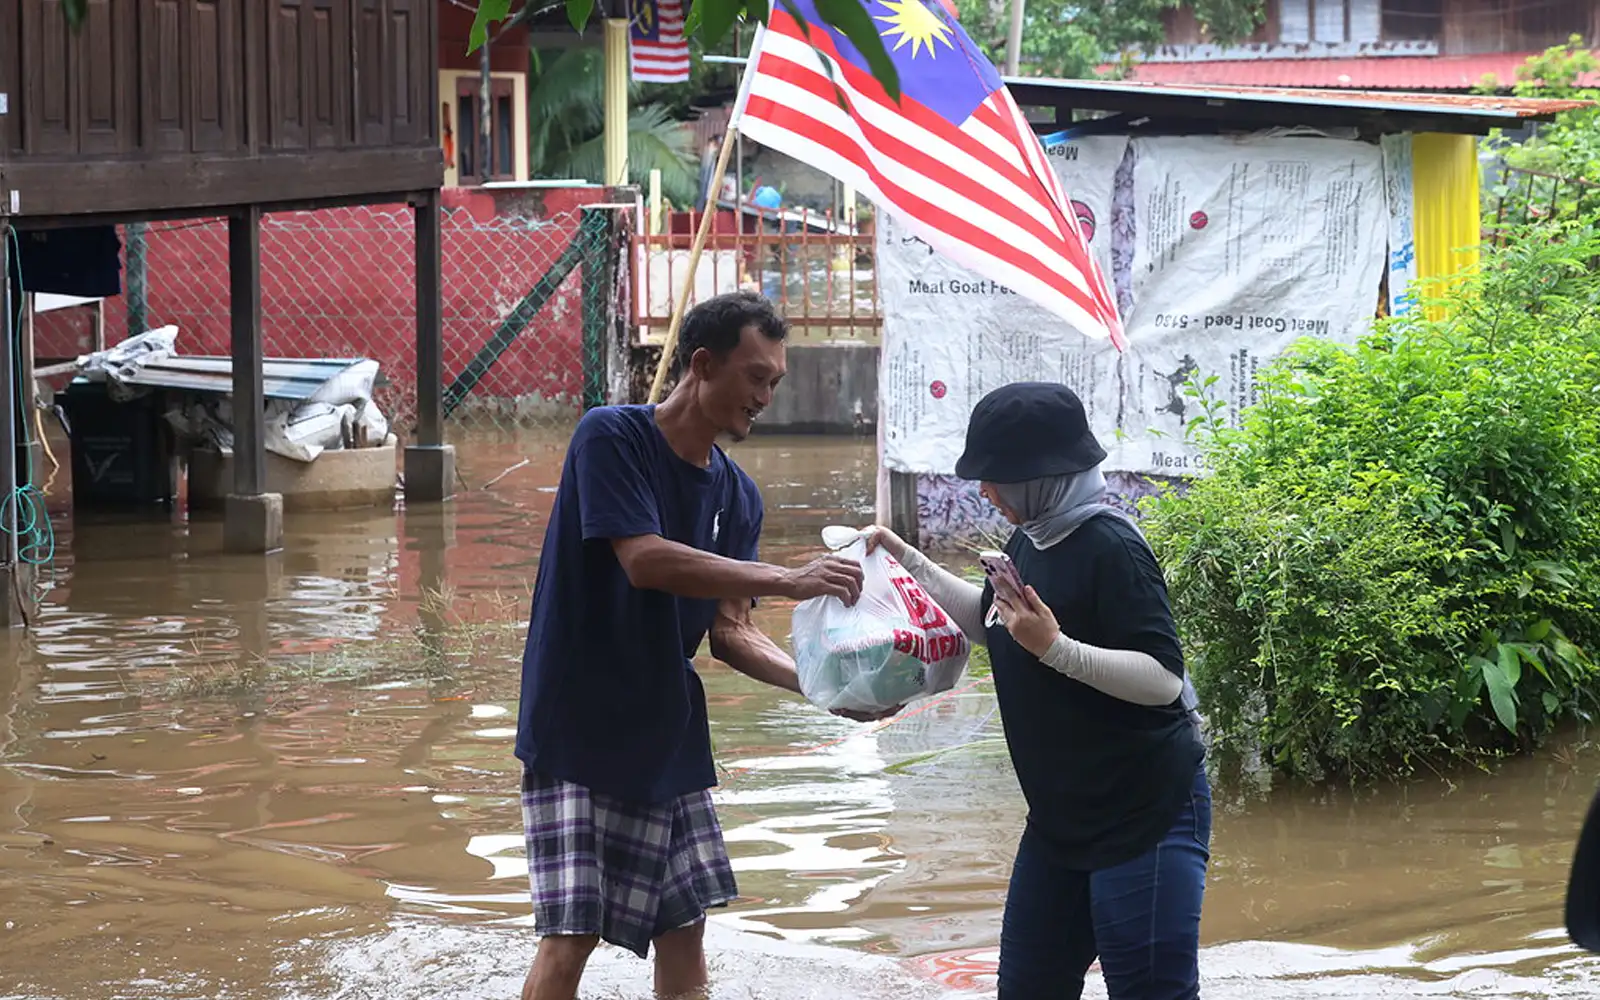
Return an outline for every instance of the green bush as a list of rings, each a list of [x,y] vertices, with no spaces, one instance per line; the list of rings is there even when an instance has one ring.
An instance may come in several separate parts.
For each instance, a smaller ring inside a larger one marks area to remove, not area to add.
[[[1530,139],[1521,143],[1510,142],[1498,129],[1483,142],[1512,172],[1500,171],[1482,186],[1482,204],[1486,224],[1493,228],[1539,221],[1600,218],[1600,140],[1600,105],[1562,112],[1549,124],[1541,125]],[[1516,97],[1600,101],[1600,90],[1578,86],[1580,81],[1600,68],[1594,53],[1582,46],[1583,38],[1574,35],[1566,45],[1550,47],[1521,65],[1511,89]],[[1493,93],[1500,83],[1491,79],[1483,89]]]
[[[1384,321],[1357,347],[1305,342],[1262,376],[1260,401],[1227,427],[1203,384],[1189,386],[1205,413],[1192,425],[1213,472],[1187,489],[1145,501],[1145,527],[1168,572],[1173,601],[1214,736],[1225,744],[1258,750],[1278,770],[1306,778],[1391,775],[1441,757],[1481,758],[1536,745],[1564,720],[1588,718],[1600,669],[1585,651],[1600,642],[1600,277],[1584,266],[1600,253],[1600,237],[1591,231],[1526,232],[1486,258],[1480,275],[1452,296],[1446,320],[1428,321],[1420,312]]]

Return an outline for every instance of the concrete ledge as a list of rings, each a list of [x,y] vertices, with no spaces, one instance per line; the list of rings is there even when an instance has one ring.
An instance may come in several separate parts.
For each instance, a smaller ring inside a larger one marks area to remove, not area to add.
[[[394,507],[397,443],[392,434],[382,447],[327,451],[310,463],[297,462],[269,452],[266,457],[266,492],[280,495],[286,511],[328,510],[367,507]],[[192,452],[188,468],[188,502],[191,509],[200,510],[221,508],[233,485],[232,454],[205,449]]]
[[[453,495],[456,480],[455,449],[450,445],[436,446],[408,446],[405,450],[404,466],[405,476],[405,498],[408,504],[442,502]]]
[[[255,496],[228,495],[224,507],[224,550],[231,553],[262,554],[281,549],[283,542],[283,499],[280,495],[268,493]]]
[[[874,432],[878,418],[879,346],[860,342],[816,345],[790,345],[787,351],[788,376],[774,394],[772,403],[756,425],[759,432],[783,433],[862,434]]]

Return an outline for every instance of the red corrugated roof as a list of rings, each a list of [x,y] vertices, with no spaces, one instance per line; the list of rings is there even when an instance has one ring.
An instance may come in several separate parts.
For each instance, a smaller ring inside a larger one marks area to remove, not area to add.
[[[1273,59],[1146,63],[1135,66],[1130,78],[1136,81],[1167,84],[1253,86],[1369,90],[1467,90],[1477,85],[1486,75],[1494,75],[1505,87],[1515,81],[1517,69],[1535,52],[1448,57],[1395,56],[1329,59]],[[1587,86],[1600,86],[1600,74],[1592,74],[1582,83]]]

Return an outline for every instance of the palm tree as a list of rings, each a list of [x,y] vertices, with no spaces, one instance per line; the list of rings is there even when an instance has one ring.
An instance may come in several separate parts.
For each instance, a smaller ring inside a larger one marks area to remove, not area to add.
[[[572,48],[558,51],[532,52],[528,96],[530,163],[533,176],[601,181],[604,169],[604,96],[603,55],[593,48]],[[628,125],[628,171],[635,180],[647,177],[653,169],[661,172],[663,196],[677,204],[693,204],[699,179],[692,134],[675,120],[670,109],[660,104],[634,105],[640,88],[630,87],[630,113]]]

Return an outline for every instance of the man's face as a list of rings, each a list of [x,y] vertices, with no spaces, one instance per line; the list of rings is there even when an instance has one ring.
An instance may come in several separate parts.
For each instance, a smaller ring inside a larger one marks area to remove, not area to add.
[[[695,359],[696,370],[701,380],[697,400],[703,413],[718,429],[736,441],[742,441],[749,435],[753,422],[770,403],[775,389],[786,373],[786,353],[783,341],[770,339],[752,325],[743,330],[739,344],[724,358],[719,359],[702,350]]]

